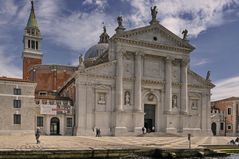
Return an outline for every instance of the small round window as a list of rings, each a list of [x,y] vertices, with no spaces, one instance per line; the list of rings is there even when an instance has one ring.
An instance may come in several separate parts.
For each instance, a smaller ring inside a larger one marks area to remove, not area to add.
[[[154,39],[152,40],[157,41],[157,37],[156,36],[152,38]]]

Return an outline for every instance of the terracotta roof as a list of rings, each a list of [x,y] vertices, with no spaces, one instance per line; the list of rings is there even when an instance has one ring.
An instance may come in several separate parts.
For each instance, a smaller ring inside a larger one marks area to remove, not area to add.
[[[18,82],[22,82],[35,83],[35,82],[21,79],[19,78],[14,78],[2,76],[1,78],[0,76],[0,80],[5,81],[11,81]]]
[[[239,100],[239,97],[230,97],[228,98],[227,98],[215,101],[212,101],[212,103],[217,102],[226,101]]]

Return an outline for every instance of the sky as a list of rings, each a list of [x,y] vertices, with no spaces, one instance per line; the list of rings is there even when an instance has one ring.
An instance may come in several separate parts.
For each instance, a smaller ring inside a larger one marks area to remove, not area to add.
[[[211,72],[210,80],[217,86],[212,91],[212,100],[216,100],[234,96],[239,96],[239,28],[239,0],[140,0],[35,0],[34,3],[37,20],[42,36],[42,51],[44,55],[43,60],[43,64],[53,64],[78,65],[78,58],[80,54],[84,54],[90,46],[96,44],[99,40],[99,36],[103,31],[102,26],[106,26],[108,34],[112,36],[115,32],[117,25],[116,17],[120,15],[123,16],[123,24],[127,30],[148,25],[151,18],[150,11],[150,7],[156,5],[158,12],[157,18],[163,26],[167,28],[179,37],[183,37],[181,33],[185,28],[189,31],[189,39],[191,44],[197,48],[191,54],[190,68],[201,76],[205,77],[208,70],[212,71]],[[0,0],[0,76],[18,77],[22,77],[22,61],[21,57],[23,49],[23,33],[30,13],[31,5],[30,0]]]

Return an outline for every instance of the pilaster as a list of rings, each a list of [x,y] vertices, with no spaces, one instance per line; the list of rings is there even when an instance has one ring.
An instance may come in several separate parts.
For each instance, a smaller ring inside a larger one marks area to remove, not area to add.
[[[135,103],[134,107],[135,106],[134,110],[137,112],[142,112],[142,83],[141,85],[142,77],[142,65],[141,67],[142,60],[141,55],[142,57],[142,53],[138,52],[135,55],[135,94],[134,92],[135,96]]]
[[[186,60],[182,60],[181,63],[181,109],[182,109],[181,111],[186,114],[188,113],[188,76],[187,78],[188,62],[190,61]]]
[[[172,62],[173,58],[171,57],[167,57],[166,60],[166,69],[165,76],[166,74],[165,78],[166,76],[165,80],[166,84],[165,82],[165,100],[164,111],[168,112],[172,111]]]
[[[116,111],[123,111],[123,53],[122,51],[118,51],[116,56],[117,58],[116,79],[116,91],[115,95],[116,103]]]

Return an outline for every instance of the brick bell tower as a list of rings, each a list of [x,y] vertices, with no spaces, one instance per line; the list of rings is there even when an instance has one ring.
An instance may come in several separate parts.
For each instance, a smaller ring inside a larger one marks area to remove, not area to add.
[[[42,41],[41,35],[37,22],[34,10],[34,5],[32,0],[31,2],[31,10],[29,18],[26,26],[24,32],[23,43],[24,49],[22,54],[23,62],[23,79],[25,80],[29,80],[29,69],[34,65],[41,64],[42,62],[42,57],[43,55],[41,51],[41,39]]]

